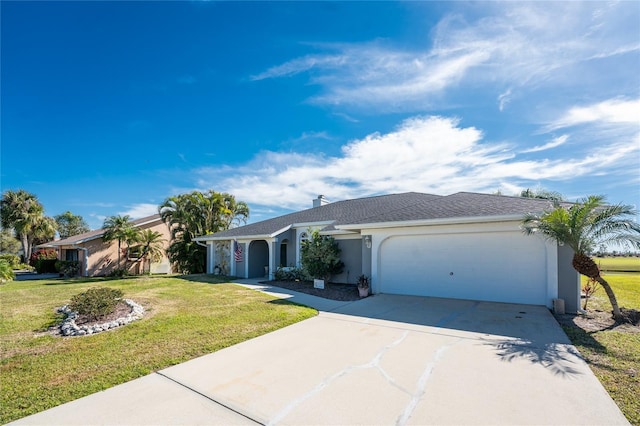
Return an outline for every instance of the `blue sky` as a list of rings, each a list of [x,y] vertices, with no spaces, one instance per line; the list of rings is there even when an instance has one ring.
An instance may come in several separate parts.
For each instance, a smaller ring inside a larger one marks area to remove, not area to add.
[[[92,228],[99,228],[107,215],[124,214],[137,217],[153,214],[165,197],[194,190],[228,191],[251,206],[251,222],[311,206],[311,200],[322,193],[331,201],[379,194],[417,191],[444,195],[460,191],[517,194],[526,187],[559,191],[571,200],[591,194],[606,194],[610,202],[640,205],[640,9],[637,2],[510,2],[506,3],[430,2],[1,2],[1,190],[24,188],[38,196],[50,216],[69,210],[84,217]]]

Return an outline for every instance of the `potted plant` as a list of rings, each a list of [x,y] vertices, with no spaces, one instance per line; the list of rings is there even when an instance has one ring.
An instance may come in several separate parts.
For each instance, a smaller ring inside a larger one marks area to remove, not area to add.
[[[369,292],[369,279],[366,275],[362,274],[358,279],[357,285],[360,297],[363,298],[368,296]]]

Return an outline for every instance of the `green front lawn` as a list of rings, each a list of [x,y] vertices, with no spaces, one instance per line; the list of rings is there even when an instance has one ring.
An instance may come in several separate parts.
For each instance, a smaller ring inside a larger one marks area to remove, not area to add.
[[[234,285],[217,283],[212,276],[191,277],[142,277],[120,280],[95,279],[10,282],[0,286],[0,387],[0,424],[8,422],[148,374],[154,371],[224,348],[316,315],[316,310],[275,299],[270,296]],[[125,296],[143,305],[147,311],[143,319],[121,328],[91,336],[67,338],[53,337],[46,329],[59,321],[55,308],[67,303],[73,295],[95,286],[105,286],[121,289]]]
[[[640,426],[640,329],[636,329],[630,326],[626,326],[619,329],[588,332],[578,328],[568,327],[563,327],[568,336],[586,360],[592,370],[628,419],[631,424]],[[619,305],[626,308],[640,310],[640,273],[629,274],[607,275],[603,276],[614,289]],[[604,291],[600,288],[589,302],[588,306],[589,310],[611,311],[611,307]]]

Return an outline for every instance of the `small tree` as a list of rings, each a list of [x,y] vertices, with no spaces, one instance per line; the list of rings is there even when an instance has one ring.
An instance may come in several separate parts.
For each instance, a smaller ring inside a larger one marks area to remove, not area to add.
[[[318,230],[311,232],[311,239],[303,241],[301,249],[301,262],[302,266],[311,277],[322,279],[328,282],[333,275],[340,274],[343,270],[344,264],[340,259],[341,250],[333,237],[320,235]]]
[[[584,300],[583,309],[587,311],[587,308],[588,302],[598,289],[599,288],[598,283],[594,278],[589,278],[586,284],[582,287],[582,291],[584,295]]]
[[[138,242],[140,244],[139,251],[140,258],[142,261],[144,270],[144,262],[149,261],[149,275],[151,275],[151,263],[155,261],[159,261],[164,253],[163,244],[165,240],[160,233],[149,229],[140,232]]]
[[[640,224],[636,223],[633,219],[637,212],[632,206],[619,204],[611,206],[606,204],[604,196],[590,196],[567,208],[556,202],[553,210],[538,214],[526,214],[523,220],[523,230],[527,235],[538,234],[547,239],[570,247],[574,252],[572,263],[573,268],[581,274],[599,283],[605,291],[612,306],[613,316],[620,323],[623,319],[614,291],[606,280],[602,277],[598,266],[588,255],[600,244],[615,244],[623,246],[631,246],[636,249],[640,248]]]
[[[134,233],[134,226],[128,215],[123,216],[112,216],[105,219],[103,226],[104,231],[103,241],[106,242],[117,240],[118,244],[118,263],[117,268],[120,269],[121,251],[121,245],[123,241],[126,242],[131,241],[132,236]]]

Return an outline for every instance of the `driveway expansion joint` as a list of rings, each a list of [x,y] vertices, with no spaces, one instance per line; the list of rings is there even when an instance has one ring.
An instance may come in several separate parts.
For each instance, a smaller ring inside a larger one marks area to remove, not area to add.
[[[210,396],[199,391],[181,382],[166,375],[159,371],[156,371],[156,374],[180,386],[185,388],[190,391],[195,393],[218,405],[239,415],[261,426],[265,426],[265,422],[260,421],[239,410],[235,408],[225,404],[215,399]]]

